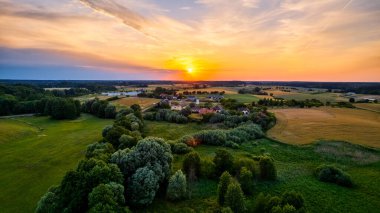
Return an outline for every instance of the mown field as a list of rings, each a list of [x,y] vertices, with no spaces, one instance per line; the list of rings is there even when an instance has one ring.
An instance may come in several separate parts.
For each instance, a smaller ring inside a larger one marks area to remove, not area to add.
[[[34,212],[37,202],[50,186],[60,183],[65,173],[69,170],[75,168],[79,160],[83,158],[87,145],[101,139],[101,131],[104,126],[112,123],[112,120],[101,119],[88,115],[83,114],[80,118],[70,121],[58,121],[50,119],[47,117],[28,117],[13,119],[0,119],[0,212],[4,213],[27,212]]]
[[[139,104],[143,110],[147,108],[152,106],[154,104],[159,102],[161,100],[159,99],[150,98],[132,97],[126,97],[110,102],[112,103],[118,108],[134,105],[132,104]]]
[[[273,93],[276,98],[282,98],[286,100],[290,100],[292,99],[296,100],[315,99],[322,101],[323,103],[328,102],[334,103],[335,102],[344,101],[348,101],[348,98],[342,96],[342,94],[338,93],[324,93],[326,92],[318,93],[309,92],[303,91],[291,92],[287,92],[277,91],[279,92],[273,91],[266,91],[269,93]]]
[[[321,108],[303,109],[275,109],[270,111],[274,112],[277,118],[277,124],[268,133],[269,136],[278,140],[291,144],[305,144],[312,143],[319,140],[340,140],[372,147],[380,148],[380,114],[378,113],[365,110],[357,109],[322,107]]]
[[[376,212],[380,207],[380,178],[380,154],[378,150],[367,149],[357,145],[339,142],[323,142],[311,145],[289,145],[277,142],[267,139],[260,139],[243,144],[240,150],[227,149],[233,154],[234,158],[247,157],[256,155],[260,155],[264,152],[271,155],[275,160],[278,173],[278,179],[273,182],[257,182],[252,196],[246,198],[246,202],[247,206],[253,206],[256,198],[260,192],[267,194],[280,195],[285,191],[294,190],[301,193],[305,200],[305,204],[309,212],[319,213],[324,212],[341,213],[339,212],[366,213]],[[192,192],[192,199],[182,201],[174,203],[161,199],[155,200],[153,204],[147,208],[138,212],[210,212],[217,207],[216,195],[217,193],[217,180],[200,179],[196,182],[191,184]],[[313,175],[313,170],[322,163],[329,164],[334,164],[350,174],[355,184],[353,188],[347,188],[332,184],[318,181]],[[215,151],[218,147],[200,145],[195,150],[200,154],[203,159],[213,159]],[[180,155],[175,155],[174,160],[173,172],[180,168],[184,157]]]

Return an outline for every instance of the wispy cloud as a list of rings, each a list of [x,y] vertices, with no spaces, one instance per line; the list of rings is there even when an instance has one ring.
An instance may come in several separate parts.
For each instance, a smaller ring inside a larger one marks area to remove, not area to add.
[[[225,78],[237,69],[238,76],[253,78],[259,77],[269,73],[273,76],[300,75],[308,75],[337,70],[344,70],[358,73],[378,57],[380,38],[378,23],[380,15],[380,2],[369,0],[327,0],[319,1],[297,0],[198,0],[184,5],[153,0],[134,1],[130,0],[64,0],[60,1],[22,0],[17,1],[0,0],[0,31],[0,46],[19,48],[34,48],[53,49],[94,54],[111,61],[123,61],[146,68],[167,68],[169,64],[185,60],[199,63],[205,73],[218,69],[218,76]],[[185,19],[181,15],[186,14]]]

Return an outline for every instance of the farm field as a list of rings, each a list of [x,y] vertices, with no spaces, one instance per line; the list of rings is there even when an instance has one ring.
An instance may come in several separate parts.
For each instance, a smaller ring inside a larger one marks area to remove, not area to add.
[[[126,106],[130,106],[134,104],[139,104],[143,110],[147,108],[160,101],[160,99],[149,98],[133,97],[126,97],[110,102],[112,103],[118,108],[124,107]]]
[[[380,104],[370,103],[358,103],[354,104],[355,107],[368,110],[378,112],[380,113]]]
[[[304,109],[275,109],[270,111],[274,112],[277,118],[277,123],[272,129],[268,131],[268,135],[273,138],[290,144],[308,144],[320,140],[339,140],[367,146],[380,148],[380,113],[357,109],[338,108],[320,107],[322,108]]]
[[[279,91],[278,93],[271,91],[266,91],[269,93],[273,93],[275,98],[282,98],[288,100],[294,99],[295,100],[315,99],[322,101],[324,103],[328,101],[331,102],[348,101],[348,98],[343,97],[342,94],[338,93],[320,93],[300,92],[285,92]]]
[[[305,205],[309,212],[317,213],[324,212],[351,212],[355,213],[366,212],[376,212],[380,207],[380,202],[378,198],[380,195],[380,180],[376,177],[380,176],[380,155],[379,151],[368,149],[358,146],[340,142],[326,142],[304,146],[283,144],[267,139],[260,139],[243,144],[240,150],[228,149],[236,159],[249,156],[261,155],[263,150],[274,158],[278,173],[278,180],[271,182],[258,182],[255,187],[253,195],[246,198],[247,206],[253,206],[255,200],[259,193],[275,195],[279,195],[288,190],[294,190],[301,193],[305,199]],[[146,209],[136,212],[211,212],[217,208],[217,180],[201,179],[191,185],[193,198],[195,198],[173,203],[163,199],[157,199]],[[313,170],[321,164],[333,164],[345,170],[351,175],[355,185],[352,189],[318,181],[313,175]],[[195,148],[203,159],[213,159],[217,147],[201,145]],[[173,172],[181,168],[184,155],[174,155]],[[348,155],[344,153],[348,150],[357,155]]]
[[[252,103],[254,101],[256,102],[260,99],[254,95],[250,94],[226,94],[225,93],[224,98],[228,98],[235,99],[239,102],[242,103]]]
[[[100,119],[83,113],[79,119],[68,121],[58,121],[50,119],[47,117],[28,117],[13,119],[0,119],[0,208],[2,213],[13,212],[34,212],[37,202],[50,186],[60,183],[65,173],[69,170],[75,168],[79,160],[84,157],[84,153],[88,144],[95,142],[101,138],[101,129],[112,122],[112,120]]]

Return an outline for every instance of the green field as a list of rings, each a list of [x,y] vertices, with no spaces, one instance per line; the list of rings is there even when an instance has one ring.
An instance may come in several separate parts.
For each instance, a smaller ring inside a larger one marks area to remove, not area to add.
[[[202,130],[209,129],[217,128],[218,127],[214,125],[202,124],[193,123],[183,124],[178,124],[166,122],[150,121],[145,121],[145,125],[146,125],[144,132],[146,136],[151,136],[160,137],[168,140],[172,140],[177,139],[185,135],[194,133]]]
[[[83,157],[87,145],[101,139],[101,129],[106,125],[112,123],[112,120],[99,119],[89,115],[83,115],[76,120],[70,121],[58,121],[52,120],[47,117],[29,117],[13,119],[0,119],[0,208],[0,212],[33,212],[37,202],[50,186],[60,183],[65,173],[69,170],[75,168],[79,160]]]
[[[241,150],[236,150],[229,149],[233,154],[235,158],[253,155],[260,155],[263,150],[267,153],[274,157],[278,172],[278,180],[273,182],[257,182],[254,195],[246,198],[247,206],[254,205],[254,201],[256,197],[260,192],[267,193],[274,195],[279,195],[288,190],[294,190],[300,192],[303,196],[305,200],[306,206],[309,211],[318,213],[323,212],[376,212],[380,207],[380,178],[380,152],[375,150],[367,149],[358,146],[345,143],[335,142],[325,142],[318,144],[303,146],[288,145],[265,139],[244,143]],[[169,202],[161,199],[155,200],[153,204],[148,209],[140,212],[209,212],[217,206],[216,195],[217,181],[202,179],[192,185],[193,189],[192,194],[194,198],[176,203]],[[342,168],[351,175],[355,185],[353,188],[347,188],[328,183],[318,181],[313,175],[314,169],[322,163],[334,164]],[[216,147],[208,146],[200,146],[195,149],[204,158],[212,159]],[[180,168],[183,156],[175,155],[175,160],[173,170],[174,171]]]
[[[226,94],[225,93],[224,98],[228,98],[235,99],[239,102],[242,103],[252,103],[253,101],[257,102],[259,99],[259,98],[251,94]]]

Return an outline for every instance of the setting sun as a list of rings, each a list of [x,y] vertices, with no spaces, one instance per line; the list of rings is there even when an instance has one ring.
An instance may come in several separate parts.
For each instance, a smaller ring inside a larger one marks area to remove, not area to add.
[[[191,74],[192,72],[193,74],[193,68],[189,67],[188,69],[187,67],[187,73]]]

